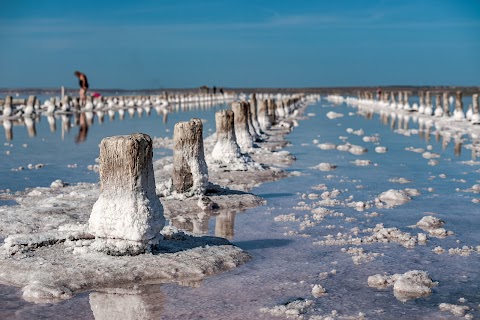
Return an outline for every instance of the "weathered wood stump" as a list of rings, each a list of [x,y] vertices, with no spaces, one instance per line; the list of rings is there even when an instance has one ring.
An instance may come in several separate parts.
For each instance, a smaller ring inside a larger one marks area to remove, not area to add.
[[[276,124],[277,120],[276,109],[277,107],[275,99],[271,98],[269,98],[267,103],[268,113],[270,120],[271,125],[272,125]]]
[[[443,109],[441,103],[441,95],[440,93],[436,93],[435,106],[434,116],[439,117],[443,116]]]
[[[479,100],[479,95],[477,94],[473,94],[472,97],[472,110],[473,112],[471,122],[474,124],[480,124],[480,119]]]
[[[215,113],[216,127],[216,143],[213,149],[212,154],[212,158],[215,160],[229,163],[230,162],[236,162],[240,157],[241,153],[239,145],[238,146],[235,133],[234,116],[234,111],[230,110],[222,110]]]
[[[465,119],[465,114],[463,109],[462,92],[463,91],[457,91],[456,93],[455,106],[454,115],[454,119],[458,121]]]
[[[234,125],[237,142],[240,147],[242,152],[246,153],[253,147],[254,143],[254,137],[250,134],[248,118],[249,110],[249,104],[245,100],[240,102],[232,102],[232,109],[234,113]]]
[[[89,232],[95,235],[94,249],[113,255],[134,255],[150,251],[154,245],[158,244],[159,234],[165,223],[165,219],[163,215],[163,207],[155,192],[155,182],[152,161],[152,141],[149,135],[139,133],[126,136],[116,136],[104,138],[100,144],[100,195],[93,207],[89,221]]]
[[[268,111],[267,104],[267,100],[262,99],[258,100],[258,121],[263,132],[267,130],[271,127],[272,123],[271,123]]]
[[[448,92],[444,92],[443,95],[443,102],[444,116],[450,116],[449,99],[449,97]]]
[[[254,92],[250,101],[250,110],[252,122],[256,135],[260,136],[261,135],[263,134],[261,127],[258,120],[258,101]]]
[[[173,156],[174,160],[173,167],[173,190],[178,193],[188,196],[199,195],[205,194],[208,183],[208,169],[205,161],[203,139],[203,125],[200,119],[194,118],[187,122],[180,122],[174,125],[174,145]]]

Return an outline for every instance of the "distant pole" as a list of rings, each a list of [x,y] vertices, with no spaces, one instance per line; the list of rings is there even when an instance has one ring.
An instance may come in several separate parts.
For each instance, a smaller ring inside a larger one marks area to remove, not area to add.
[[[64,101],[65,91],[65,90],[64,86],[61,86],[61,101]]]

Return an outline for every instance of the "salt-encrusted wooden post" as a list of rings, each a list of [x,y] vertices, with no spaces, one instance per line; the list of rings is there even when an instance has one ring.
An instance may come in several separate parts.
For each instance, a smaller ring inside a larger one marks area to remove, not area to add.
[[[461,120],[465,119],[465,115],[463,110],[462,91],[457,91],[456,94],[455,104],[454,117],[455,120]]]
[[[423,91],[419,91],[418,96],[419,94],[419,110],[422,109],[424,110],[425,106],[424,99],[424,93]]]
[[[245,112],[246,110],[246,117],[248,124],[248,130],[249,132],[252,137],[253,141],[255,141],[260,138],[256,131],[253,124],[252,112],[251,111],[251,106],[250,102],[246,101],[243,102],[247,105]]]
[[[444,92],[443,95],[443,102],[444,116],[450,116],[449,99],[449,97],[448,92]]]
[[[36,96],[34,95],[30,95],[27,100],[26,105],[27,107],[31,107],[33,108],[35,104],[36,100]]]
[[[268,113],[270,120],[271,125],[274,125],[276,122],[276,103],[275,99],[271,98],[269,99],[268,100],[267,106],[268,110]]]
[[[425,109],[424,113],[428,115],[431,115],[433,111],[432,107],[431,96],[431,92],[429,91],[427,91],[425,95]]]
[[[441,103],[441,95],[440,93],[436,93],[435,100],[435,109],[434,114],[436,117],[440,117],[443,116],[443,109]]]
[[[12,96],[7,95],[5,98],[4,107],[5,108],[11,108],[12,106],[13,100]]]
[[[134,255],[150,251],[158,242],[160,232],[166,222],[163,213],[163,208],[155,191],[155,182],[152,161],[152,141],[149,135],[138,133],[133,135],[107,137],[102,140],[100,147],[100,195],[93,207],[89,221],[89,232],[95,235],[94,249],[113,255]]]
[[[216,126],[216,140],[217,140],[212,152],[212,158],[216,160],[228,163],[236,161],[240,157],[241,153],[239,145],[238,146],[235,133],[234,116],[234,111],[230,110],[220,110],[215,114]]]
[[[269,129],[270,128],[272,124],[268,113],[267,100],[261,99],[259,100],[258,101],[258,121],[262,130],[265,131]]]
[[[248,115],[249,107],[248,103],[244,101],[239,102],[232,102],[232,109],[234,113],[234,121],[235,133],[237,140],[237,142],[243,152],[246,153],[253,147],[253,142],[254,140],[252,136],[249,131]]]
[[[471,122],[474,124],[480,124],[480,119],[479,100],[479,95],[477,94],[473,94],[472,97],[472,110],[473,112]]]
[[[256,94],[254,93],[253,92],[252,97],[250,100],[250,111],[253,129],[254,129],[255,133],[256,136],[260,136],[263,133],[261,129],[260,125],[258,121],[258,112]]]
[[[200,119],[194,118],[187,122],[179,122],[174,125],[173,176],[173,190],[178,193],[188,196],[205,194],[208,183],[208,169],[205,161],[203,139],[203,126]]]

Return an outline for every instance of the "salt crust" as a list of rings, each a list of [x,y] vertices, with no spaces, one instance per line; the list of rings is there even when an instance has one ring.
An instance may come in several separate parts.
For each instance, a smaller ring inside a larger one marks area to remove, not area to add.
[[[23,296],[25,300],[42,303],[71,298],[74,293],[99,287],[106,287],[121,283],[134,282],[138,284],[173,282],[181,280],[200,280],[210,275],[233,268],[244,263],[250,259],[249,255],[240,249],[232,245],[225,239],[213,237],[196,237],[168,227],[164,233],[164,237],[153,253],[134,256],[108,256],[91,249],[88,243],[75,241],[79,234],[75,232],[61,232],[54,244],[26,245],[12,254],[12,246],[0,248],[0,278],[3,283],[23,287]],[[17,237],[15,242],[12,238],[9,243],[24,243],[29,235],[24,235],[24,239]],[[51,233],[43,238],[55,238],[55,234]],[[84,231],[86,226],[80,226]]]
[[[299,298],[299,299],[294,300],[281,305],[278,305],[271,308],[261,308],[260,311],[264,313],[268,313],[274,316],[290,318],[297,319],[304,319],[303,315],[311,308],[313,307],[314,303],[312,300]]]
[[[207,237],[193,237],[180,232],[169,232],[167,227],[159,244],[152,243],[152,252],[135,256],[110,256],[94,251],[93,235],[86,233],[87,227],[86,222],[92,205],[98,197],[98,187],[94,184],[79,184],[75,186],[58,185],[51,188],[37,188],[30,192],[26,191],[24,195],[20,192],[14,197],[23,209],[19,211],[17,206],[0,208],[2,222],[0,232],[0,237],[12,234],[8,239],[6,246],[0,248],[0,255],[4,257],[0,262],[0,278],[4,283],[24,287],[24,298],[29,301],[43,302],[69,298],[76,292],[88,289],[115,285],[121,282],[152,283],[197,280],[211,274],[232,268],[245,262],[251,257],[240,249],[230,245],[226,239]],[[280,160],[287,165],[295,159],[285,151],[277,151],[284,145],[282,136],[291,130],[273,128],[264,149],[270,154],[275,161]],[[202,198],[184,202],[183,212],[193,210],[199,206],[204,210],[211,210],[210,200]],[[233,201],[228,197],[229,209],[244,208],[246,204],[241,201]],[[169,212],[169,199],[163,198],[166,217]],[[17,234],[23,231],[29,233],[33,231],[36,235]],[[31,207],[40,216],[32,217]],[[265,152],[262,148],[259,156],[263,158]],[[278,169],[274,169],[269,174],[274,176]],[[294,126],[298,125],[295,120],[291,120]],[[235,196],[234,192],[226,197]],[[226,192],[226,188],[217,188]]]
[[[446,303],[441,303],[440,305],[439,303],[439,308],[441,311],[448,312],[456,316],[461,317],[465,316],[466,311],[470,311],[470,307],[463,305],[458,305]]]
[[[415,299],[427,296],[431,294],[431,288],[439,284],[432,281],[432,280],[425,271],[416,270],[412,270],[402,274],[395,274],[391,276],[378,274],[371,276],[369,276],[367,281],[369,286],[380,289],[393,286],[394,297],[403,302],[413,299]]]

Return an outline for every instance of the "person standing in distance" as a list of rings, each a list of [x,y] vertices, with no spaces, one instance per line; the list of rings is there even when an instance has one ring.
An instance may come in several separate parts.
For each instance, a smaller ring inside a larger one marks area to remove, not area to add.
[[[80,97],[80,102],[81,106],[84,106],[86,102],[86,93],[88,89],[88,81],[86,75],[78,71],[75,71],[74,73],[79,79],[79,83],[80,89],[79,93]]]

